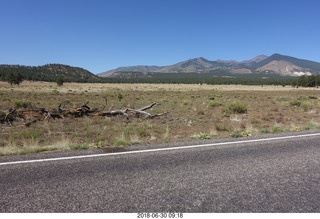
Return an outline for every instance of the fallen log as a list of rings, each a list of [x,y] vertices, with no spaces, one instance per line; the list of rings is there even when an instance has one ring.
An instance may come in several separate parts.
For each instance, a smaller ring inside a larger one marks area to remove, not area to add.
[[[141,118],[155,118],[153,117],[161,115],[153,115],[145,111],[152,108],[157,105],[161,105],[158,103],[153,103],[151,104],[146,106],[139,109],[126,109],[122,110],[104,111],[97,114],[97,115],[109,117],[116,116],[123,116],[127,118],[128,120],[130,117]]]
[[[117,116],[123,116],[127,118],[128,120],[129,116],[127,113],[128,110],[126,109],[124,110],[119,110],[107,111],[101,112],[97,115],[102,116],[110,117]]]
[[[157,105],[161,105],[160,104],[155,102],[147,106],[141,108],[136,111],[144,111],[150,109],[155,106]]]
[[[30,126],[30,124],[34,123],[37,121],[44,120],[48,112],[45,108],[26,109],[22,110],[17,110],[13,108],[11,108],[11,110],[10,108],[6,114],[5,119],[5,120],[8,125],[12,126],[12,124],[10,120],[14,120],[21,119],[26,123],[23,123],[27,126]]]
[[[91,110],[91,109],[88,105],[89,101],[88,100],[85,104],[79,107],[75,108],[65,108],[67,109],[61,108],[61,103],[58,107],[57,111],[58,113],[64,115],[62,116],[66,116],[70,115],[76,117],[83,117],[81,116],[86,115],[95,111],[98,111],[95,109],[96,110]]]
[[[21,110],[17,110],[13,108],[9,109],[4,118],[4,120],[8,125],[12,126],[11,120],[12,121],[20,119],[24,121],[25,126],[29,126],[37,121],[41,121],[53,119],[62,119],[65,117],[70,115],[74,117],[81,117],[85,115],[88,116],[96,116],[115,117],[120,116],[126,118],[127,120],[131,118],[148,118],[153,119],[153,118],[165,115],[166,113],[157,114],[153,115],[146,111],[160,104],[155,102],[151,104],[138,109],[129,109],[131,108],[124,109],[104,111],[96,108],[92,109],[88,106],[89,102],[88,100],[84,105],[76,108],[62,108],[61,104],[54,110],[49,111],[44,108],[26,109]],[[106,97],[105,99],[106,103],[107,103]]]
[[[48,120],[53,119],[53,120],[57,119],[61,119],[64,117],[58,113],[52,112],[48,112],[45,117],[44,120]]]
[[[16,109],[12,108],[10,109],[9,109],[5,116],[4,120],[5,120],[8,125],[12,126],[12,122],[11,124],[10,120],[13,120],[12,116],[15,111],[15,110]]]

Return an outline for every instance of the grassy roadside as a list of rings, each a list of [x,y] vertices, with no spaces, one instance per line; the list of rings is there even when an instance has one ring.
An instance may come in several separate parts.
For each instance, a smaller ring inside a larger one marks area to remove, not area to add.
[[[320,92],[315,89],[304,89],[260,87],[227,86],[173,85],[131,85],[83,84],[67,83],[61,87],[57,87],[54,83],[24,82],[18,87],[13,87],[3,84],[0,89],[0,114],[11,107],[26,107],[35,106],[50,109],[56,108],[61,103],[68,107],[79,106],[88,100],[91,107],[111,109],[138,108],[157,101],[162,104],[152,109],[152,114],[168,112],[165,116],[152,119],[133,119],[128,121],[123,118],[88,117],[80,118],[67,118],[56,120],[36,122],[29,127],[24,126],[22,121],[14,122],[12,128],[6,124],[0,124],[0,155],[22,154],[56,150],[68,150],[110,147],[125,147],[133,144],[170,142],[187,140],[231,137],[254,136],[269,133],[275,133],[291,131],[295,132],[307,130],[320,129]],[[108,97],[108,104],[106,107],[104,97]]]

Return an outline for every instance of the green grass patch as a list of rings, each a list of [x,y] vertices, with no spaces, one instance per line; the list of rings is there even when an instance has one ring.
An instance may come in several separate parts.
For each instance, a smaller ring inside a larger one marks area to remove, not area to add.
[[[71,144],[69,147],[70,149],[75,150],[83,150],[91,148],[91,145],[93,144],[84,143],[82,144]]]
[[[274,126],[272,129],[271,133],[279,133],[284,132],[287,130],[285,128],[278,126]]]
[[[17,108],[31,108],[32,106],[33,105],[29,102],[24,100],[16,100],[14,103],[14,107]]]
[[[292,106],[299,107],[302,105],[302,101],[297,99],[295,100],[293,100],[288,103]]]
[[[36,153],[52,151],[59,150],[59,148],[54,146],[47,146],[39,147],[34,146],[36,147],[11,147],[1,148],[0,151],[0,156],[17,155],[24,155],[32,153]]]
[[[209,106],[213,108],[223,105],[221,103],[215,100],[212,100],[209,102]]]
[[[122,135],[118,137],[116,137],[113,141],[113,145],[116,146],[127,146],[131,144],[132,144],[131,141],[126,139],[123,133],[122,134]]]
[[[211,139],[212,138],[210,134],[209,136],[209,134],[200,132],[199,134],[195,134],[191,136],[192,138],[201,139]]]
[[[315,130],[320,129],[320,123],[312,121],[308,123],[307,123],[304,128],[306,130]]]
[[[247,105],[245,103],[239,102],[236,102],[229,104],[224,110],[225,113],[235,113],[242,114],[247,113],[248,109],[247,110]]]

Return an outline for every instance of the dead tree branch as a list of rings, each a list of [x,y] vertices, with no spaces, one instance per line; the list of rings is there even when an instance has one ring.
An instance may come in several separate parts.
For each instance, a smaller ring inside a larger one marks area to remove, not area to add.
[[[167,113],[156,114],[154,115],[146,111],[160,104],[155,102],[151,104],[138,109],[124,109],[104,111],[97,108],[92,109],[88,106],[89,102],[89,101],[79,107],[73,108],[62,108],[62,103],[56,109],[49,111],[44,108],[25,109],[19,110],[13,108],[9,109],[4,118],[4,120],[8,125],[12,126],[11,121],[22,119],[24,122],[25,126],[29,126],[34,123],[38,121],[61,119],[65,118],[66,116],[70,116],[74,118],[86,116],[95,116],[114,117],[118,117],[118,116],[126,118],[127,120],[131,118],[149,118],[151,119],[167,114]],[[107,100],[105,97],[105,101],[107,105]]]

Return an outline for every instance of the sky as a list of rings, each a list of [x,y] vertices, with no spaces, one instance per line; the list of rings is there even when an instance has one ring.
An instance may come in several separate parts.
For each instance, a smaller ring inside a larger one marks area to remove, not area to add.
[[[192,58],[203,57],[209,60],[215,60],[219,59],[243,61],[248,60],[258,55],[270,55],[277,53],[320,62],[320,0],[314,0],[0,0],[0,64],[15,64],[36,66],[51,63],[64,64],[84,68],[96,74],[122,66],[143,65],[155,65],[160,66],[173,64]]]

